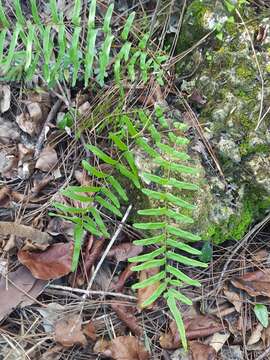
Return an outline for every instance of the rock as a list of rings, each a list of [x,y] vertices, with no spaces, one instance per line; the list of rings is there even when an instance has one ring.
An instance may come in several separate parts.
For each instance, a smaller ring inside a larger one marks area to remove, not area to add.
[[[207,151],[199,150],[198,144],[193,145],[193,155],[204,169],[204,175],[201,180],[203,192],[198,192],[195,201],[198,205],[198,209],[194,217],[198,224],[192,228],[202,234],[203,239],[219,243],[228,239],[240,240],[248,230],[252,223],[264,217],[270,207],[270,140],[269,123],[270,115],[266,116],[257,130],[262,97],[261,90],[261,81],[252,50],[249,37],[243,28],[239,29],[233,24],[225,24],[223,41],[219,41],[212,38],[215,44],[200,50],[203,60],[193,77],[183,83],[184,90],[190,94],[195,90],[207,100],[206,104],[197,107],[199,121],[205,135],[216,155],[225,177],[225,181],[221,179],[217,170]],[[185,46],[185,42],[188,37],[189,47],[193,44],[198,33],[202,37],[218,19],[212,20],[217,8],[221,10],[217,16],[222,17],[226,12],[222,7],[222,1],[210,1],[202,2],[194,0],[188,8],[178,48]],[[270,79],[269,74],[270,54],[269,49],[270,39],[268,35],[255,49],[264,78],[263,109],[263,115],[270,103]],[[259,28],[270,21],[269,17],[247,25],[250,36],[254,39]],[[245,7],[248,12],[253,11],[251,7]],[[186,34],[188,31],[195,34]]]

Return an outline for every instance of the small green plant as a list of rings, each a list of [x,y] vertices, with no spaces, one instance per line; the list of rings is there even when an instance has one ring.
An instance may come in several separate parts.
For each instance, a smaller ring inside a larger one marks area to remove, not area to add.
[[[269,323],[269,319],[267,306],[263,304],[256,304],[254,307],[254,312],[256,316],[256,317],[260,323],[261,323],[264,328],[267,328]]]
[[[192,210],[196,207],[179,196],[173,195],[172,190],[176,189],[180,193],[197,191],[199,186],[189,181],[181,181],[174,178],[173,174],[182,174],[188,177],[193,177],[198,170],[184,163],[191,161],[188,154],[176,148],[184,147],[188,143],[188,139],[183,136],[184,124],[178,123],[169,124],[164,115],[161,107],[157,107],[155,113],[159,126],[155,125],[151,118],[142,110],[135,111],[133,120],[127,115],[120,116],[121,131],[116,134],[112,132],[109,137],[118,151],[118,158],[115,159],[94,145],[86,145],[87,149],[100,161],[111,167],[111,173],[105,172],[98,167],[83,160],[82,165],[92,178],[94,186],[71,186],[62,191],[63,195],[82,204],[81,208],[55,203],[56,208],[61,211],[60,216],[75,222],[75,245],[73,269],[77,266],[81,244],[82,228],[95,235],[109,237],[109,231],[104,220],[106,213],[121,218],[121,204],[129,199],[126,191],[118,178],[125,178],[136,188],[149,198],[150,201],[160,204],[147,209],[138,210],[138,214],[149,221],[145,221],[133,224],[135,228],[149,235],[133,243],[137,245],[151,247],[151,251],[128,260],[139,264],[133,266],[133,271],[140,271],[153,268],[159,268],[159,273],[133,286],[134,290],[146,287],[153,284],[157,284],[157,289],[145,302],[142,306],[147,307],[163,295],[176,321],[183,347],[187,349],[187,344],[183,322],[177,303],[179,301],[190,306],[193,302],[178,290],[185,284],[192,286],[200,286],[199,281],[191,278],[178,267],[183,266],[208,267],[205,263],[192,258],[202,255],[201,251],[187,244],[200,240],[199,236],[182,229],[179,225],[193,223],[192,218],[186,214],[182,214],[179,209]],[[136,149],[141,151],[151,157],[158,173],[144,172],[139,174],[134,156]],[[129,139],[129,146],[125,143],[124,139]],[[142,186],[143,182],[149,186]]]
[[[241,9],[241,7],[247,3],[247,0],[224,0],[223,2],[224,6],[227,11],[229,15],[230,16],[224,17],[221,19],[223,20],[216,23],[214,28],[216,36],[218,40],[222,41],[224,37],[224,33],[226,25],[227,24],[234,24],[235,22],[235,11],[239,9]]]
[[[25,19],[19,0],[14,0],[13,7],[15,18],[15,24],[7,18],[4,6],[0,0],[0,80],[6,81],[19,80],[23,77],[27,80],[31,80],[35,74],[41,74],[48,86],[53,86],[57,80],[67,80],[74,87],[78,80],[83,81],[86,88],[93,79],[103,88],[110,66],[113,62],[113,72],[116,82],[120,84],[122,77],[131,81],[140,80],[146,82],[151,74],[155,75],[158,82],[163,84],[163,72],[162,65],[168,58],[162,55],[150,56],[146,50],[146,46],[149,39],[149,34],[145,34],[139,42],[137,47],[128,40],[135,16],[135,11],[129,15],[120,34],[112,34],[111,21],[114,5],[109,5],[102,24],[98,25],[96,21],[96,0],[92,0],[88,8],[88,19],[86,28],[81,22],[82,0],[75,0],[71,18],[71,25],[67,25],[68,21],[62,12],[58,10],[56,0],[50,0],[49,4],[50,12],[50,20],[43,24],[39,15],[39,11],[36,0],[30,0],[32,15],[30,19]],[[104,40],[98,41],[101,36]]]

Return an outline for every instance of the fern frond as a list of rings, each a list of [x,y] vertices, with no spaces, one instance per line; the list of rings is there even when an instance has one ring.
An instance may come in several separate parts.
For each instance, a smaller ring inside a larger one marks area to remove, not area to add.
[[[159,174],[145,171],[141,173],[142,178],[146,183],[155,184],[155,190],[146,187],[141,190],[150,200],[154,200],[155,207],[139,210],[138,214],[147,218],[151,217],[151,222],[142,222],[133,224],[134,228],[157,234],[153,237],[136,240],[134,244],[146,246],[153,245],[159,247],[148,253],[133,257],[128,261],[138,263],[133,268],[134,272],[156,267],[161,270],[153,276],[134,285],[132,289],[140,289],[152,284],[156,284],[156,290],[145,302],[142,306],[148,306],[163,295],[176,321],[182,343],[186,349],[187,343],[185,336],[185,330],[181,315],[177,305],[177,301],[190,305],[192,301],[173,287],[181,287],[183,283],[192,286],[200,286],[199,282],[191,278],[174,265],[175,263],[182,266],[207,267],[205,263],[194,259],[193,256],[200,256],[202,252],[186,243],[201,240],[199,236],[181,228],[180,224],[186,224],[193,223],[192,218],[185,214],[181,214],[178,208],[192,211],[197,207],[172,192],[172,188],[184,194],[184,191],[195,191],[199,189],[197,185],[188,181],[181,181],[174,178],[172,174],[179,174],[188,178],[197,174],[198,170],[192,166],[182,164],[190,161],[190,157],[185,151],[177,149],[180,144],[181,148],[189,142],[182,136],[178,137],[175,133],[184,129],[184,124],[173,124],[175,129],[171,129],[162,109],[157,107],[155,113],[161,128],[169,134],[167,138],[162,132],[141,110],[139,116],[143,126],[148,132],[150,146],[147,141],[141,138],[137,139],[136,144],[151,157],[153,162],[159,170]],[[130,128],[133,134],[137,134],[137,129]],[[157,206],[156,201],[162,205]],[[184,253],[183,256],[179,251]]]
[[[98,83],[103,87],[112,63],[114,69],[110,73],[114,74],[115,80],[124,96],[121,79],[129,76],[133,82],[138,77],[145,82],[149,77],[149,69],[155,75],[158,67],[159,77],[162,72],[162,63],[158,64],[149,52],[145,48],[149,35],[143,37],[139,43],[140,50],[137,54],[137,45],[127,41],[135,18],[135,12],[131,13],[126,20],[121,34],[117,36],[112,32],[111,20],[113,14],[114,4],[109,5],[103,20],[102,28],[96,28],[95,20],[97,4],[96,0],[92,0],[84,11],[88,12],[87,31],[82,31],[81,14],[83,4],[81,0],[74,0],[71,16],[71,28],[66,24],[63,12],[58,10],[56,0],[49,0],[50,22],[43,24],[39,14],[40,10],[36,0],[30,0],[31,14],[31,20],[25,18],[19,0],[14,0],[13,5],[16,23],[12,25],[5,14],[5,7],[0,1],[0,22],[2,35],[1,40],[11,33],[12,35],[7,44],[2,40],[3,50],[0,54],[0,66],[3,70],[3,80],[9,81],[22,74],[29,78],[42,68],[42,75],[49,86],[53,86],[57,80],[71,79],[71,85],[75,86],[78,79],[83,79],[86,88],[89,84],[91,79],[94,75]],[[99,31],[104,34],[104,40],[101,45],[95,43]],[[31,65],[34,57],[34,66]],[[38,44],[42,42],[42,47]],[[70,40],[70,32],[72,35]]]

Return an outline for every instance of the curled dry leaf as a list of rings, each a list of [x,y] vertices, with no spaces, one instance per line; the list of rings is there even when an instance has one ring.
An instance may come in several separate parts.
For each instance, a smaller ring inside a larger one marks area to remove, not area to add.
[[[270,297],[270,269],[266,269],[262,270],[259,270],[254,272],[248,273],[240,277],[232,279],[231,281],[232,283],[235,287],[245,291],[251,296],[263,296]]]
[[[140,309],[144,309],[143,304],[156,290],[159,286],[160,284],[161,283],[157,282],[153,284],[142,289],[138,290],[137,300],[137,304]],[[141,271],[140,274],[139,281],[143,281],[152,276],[160,272],[158,267],[155,268],[153,268]],[[153,303],[146,308],[151,309],[154,307],[154,303]]]
[[[249,339],[247,343],[248,346],[254,345],[254,344],[258,343],[262,336],[262,332],[264,328],[259,322],[253,330]]]
[[[55,323],[55,341],[65,347],[71,347],[75,345],[80,345],[85,346],[87,342],[85,335],[83,334],[82,327],[82,320],[79,314],[74,314],[68,316],[63,319],[60,320]]]
[[[71,272],[72,259],[73,251],[73,243],[62,243],[54,244],[46,250],[42,252],[33,252],[20,250],[18,253],[18,257],[19,261],[23,264],[30,270],[34,277],[38,279],[47,280],[56,279],[68,274]]]
[[[224,290],[224,294],[228,301],[233,304],[236,310],[236,311],[240,313],[243,302],[242,298],[241,297],[238,293],[234,292],[235,291]]]
[[[92,341],[96,341],[97,338],[96,331],[95,327],[92,321],[89,321],[88,323],[84,325],[83,330],[83,332],[86,336],[87,337],[91,339]]]
[[[131,263],[127,265],[127,266],[120,275],[117,281],[112,284],[111,286],[111,290],[120,291],[122,290],[124,286],[126,281],[133,275],[134,275],[134,273],[131,269],[134,265],[135,267],[137,263]]]
[[[114,246],[112,247],[108,254],[108,257],[113,257],[116,261],[120,262],[121,261],[125,261],[129,258],[139,255],[143,250],[143,246],[138,246],[131,243],[125,242],[127,243],[122,243]]]
[[[132,336],[120,336],[111,341],[101,340],[96,343],[94,347],[94,352],[102,354],[104,356],[111,358],[115,360],[146,360],[150,359],[149,353],[139,341],[136,337]]]
[[[186,336],[189,341],[195,339],[209,336],[224,329],[223,325],[221,323],[218,319],[213,316],[207,315],[200,315],[193,317],[184,319],[184,323],[186,332]],[[160,337],[160,344],[162,348],[167,349],[177,349],[180,345],[180,339],[179,335],[175,321],[172,321],[169,326],[170,330],[168,333],[164,334]]]
[[[217,358],[217,354],[215,350],[212,346],[201,343],[196,341],[193,341],[189,343],[191,358],[193,360],[216,360]]]
[[[60,218],[58,217],[54,217],[50,219],[50,220],[47,227],[47,231],[50,235],[55,236],[62,234],[67,240],[71,240],[73,239],[74,229],[75,224],[71,222]]]
[[[5,277],[1,277],[0,282],[0,321],[17,307],[19,306],[22,307],[29,305],[33,303],[35,298],[42,292],[47,282],[35,279],[27,268],[21,265],[16,271],[12,272],[7,275],[8,283]]]
[[[118,317],[131,331],[134,335],[140,336],[143,334],[143,330],[139,324],[137,319],[133,313],[132,312],[133,309],[128,306],[123,305],[120,303],[115,303],[111,304],[112,308],[116,313]]]
[[[55,149],[49,146],[47,146],[47,147],[43,149],[36,163],[35,168],[36,168],[44,172],[48,172],[53,170],[53,168],[57,165],[58,161],[58,157],[56,152]]]

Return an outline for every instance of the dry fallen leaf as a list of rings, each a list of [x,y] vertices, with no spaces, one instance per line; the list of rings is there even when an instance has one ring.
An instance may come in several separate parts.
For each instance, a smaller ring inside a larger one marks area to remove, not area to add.
[[[137,300],[137,304],[140,309],[144,309],[143,304],[155,291],[159,286],[161,284],[158,282],[155,283],[142,289],[138,289]],[[157,267],[155,268],[148,269],[140,272],[139,281],[143,281],[159,272],[159,268]],[[154,307],[154,303],[153,303],[146,308],[151,309]]]
[[[131,243],[122,243],[112,247],[108,254],[108,257],[112,257],[116,259],[115,260],[119,262],[121,261],[125,261],[129,258],[139,255],[143,250],[143,246],[137,246]]]
[[[137,263],[131,263],[127,265],[127,266],[122,272],[117,280],[118,281],[113,281],[110,288],[111,290],[120,291],[122,290],[124,286],[126,281],[132,276],[134,275],[134,273],[131,269],[134,265],[135,267]]]
[[[254,328],[248,341],[247,344],[249,346],[256,344],[261,338],[263,329],[264,329],[262,325],[259,323],[258,323],[255,328]]]
[[[72,259],[73,251],[73,243],[69,242],[70,243],[59,243],[51,245],[48,249],[42,252],[33,252],[20,250],[18,253],[18,257],[19,261],[23,264],[30,270],[34,277],[38,279],[47,280],[56,279],[68,274],[71,272]]]
[[[192,360],[216,360],[217,358],[217,354],[214,348],[212,348],[212,346],[201,343],[199,342],[193,341],[189,343],[189,346],[191,357]]]
[[[3,113],[9,110],[11,101],[11,95],[10,86],[8,85],[0,85],[0,113]]]
[[[270,297],[270,269],[263,269],[265,270],[254,271],[256,272],[246,273],[246,274],[242,276],[231,280],[232,284],[237,288],[244,290],[251,296],[265,296]]]
[[[35,168],[36,168],[44,172],[48,172],[53,170],[53,168],[57,165],[58,161],[58,157],[56,152],[55,149],[49,146],[47,146],[47,147],[43,149],[36,163]]]
[[[27,306],[33,303],[35,298],[42,292],[47,282],[35,279],[27,268],[21,265],[17,270],[8,274],[9,283],[8,284],[3,276],[0,280],[0,320],[1,320],[10,313],[18,306],[22,307]],[[29,298],[27,294],[30,296]]]
[[[236,345],[236,346],[231,345],[229,346],[224,346],[221,351],[221,359],[224,360],[244,360],[244,354],[240,346]]]
[[[85,335],[83,334],[82,327],[82,320],[79,314],[74,314],[66,317],[56,322],[55,327],[55,341],[65,347],[71,347],[74,345],[80,345],[85,346],[87,342]]]
[[[189,341],[195,339],[209,336],[224,329],[223,325],[221,323],[218,319],[213,316],[207,315],[198,315],[191,318],[184,319],[184,323],[186,332],[186,336]],[[177,349],[180,345],[180,339],[179,335],[175,321],[172,321],[169,326],[170,330],[168,333],[161,335],[160,340],[160,344],[162,348],[167,349]]]
[[[133,310],[130,306],[126,306],[121,303],[115,303],[117,302],[113,303],[112,303],[111,307],[116,313],[120,320],[130,329],[133,334],[139,336],[143,335],[143,330],[139,324],[137,319],[133,313],[134,307]]]
[[[230,332],[226,331],[224,332],[218,332],[213,335],[210,341],[209,345],[213,348],[214,348],[217,353],[220,351],[223,346],[230,336],[231,335]]]
[[[93,341],[96,341],[97,338],[95,326],[94,326],[93,322],[89,321],[88,323],[84,325],[83,329],[83,333],[89,338]]]
[[[136,337],[130,336],[120,336],[111,341],[101,340],[96,343],[94,347],[94,352],[102,354],[104,356],[111,358],[115,360],[146,360],[150,359],[150,355]]]
[[[233,304],[236,310],[236,311],[240,313],[243,302],[243,301],[239,294],[233,291],[225,290],[224,289],[224,294],[228,301]]]

